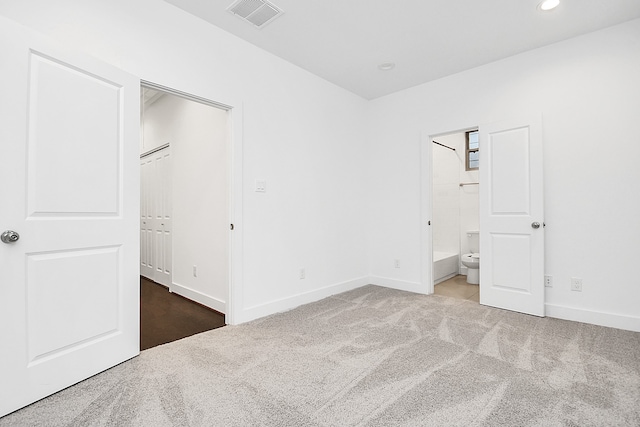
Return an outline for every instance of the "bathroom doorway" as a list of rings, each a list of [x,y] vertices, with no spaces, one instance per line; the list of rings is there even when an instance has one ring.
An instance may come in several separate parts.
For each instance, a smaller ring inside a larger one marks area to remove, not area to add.
[[[421,197],[421,262],[422,282],[427,294],[434,293],[434,283],[440,278],[434,273],[433,253],[438,250],[438,231],[433,223],[439,222],[436,210],[439,206],[438,197],[446,193],[438,191],[439,186],[433,184],[436,152],[436,148],[458,153],[455,146],[444,147],[447,136],[479,129],[478,181],[469,181],[469,186],[478,187],[478,229],[466,230],[468,235],[478,230],[479,242],[479,252],[482,256],[482,267],[478,261],[479,272],[480,304],[544,317],[544,228],[543,185],[542,130],[542,113],[516,115],[510,118],[456,131],[424,133],[422,138]],[[460,255],[463,251],[464,239],[460,239]],[[457,186],[467,187],[462,180]],[[469,150],[465,146],[465,157]],[[460,204],[458,214],[463,210]],[[450,214],[444,221],[450,220]]]
[[[479,242],[478,238],[479,222],[479,191],[478,132],[476,128],[430,138],[431,148],[432,228],[432,265],[434,293],[479,301],[478,273],[479,255]]]

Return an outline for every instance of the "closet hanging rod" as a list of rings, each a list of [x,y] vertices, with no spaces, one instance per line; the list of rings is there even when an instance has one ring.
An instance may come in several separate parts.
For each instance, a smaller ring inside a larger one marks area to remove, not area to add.
[[[438,142],[434,140],[432,142],[438,145],[442,146],[451,150],[456,151],[456,149],[443,144]]]
[[[146,152],[141,154],[140,156],[141,160],[142,158],[157,152],[162,150],[170,146],[170,143],[165,143],[165,144],[150,150]]]
[[[468,185],[479,185],[479,183],[475,182],[470,182],[466,183],[460,183],[459,185],[460,187]]]

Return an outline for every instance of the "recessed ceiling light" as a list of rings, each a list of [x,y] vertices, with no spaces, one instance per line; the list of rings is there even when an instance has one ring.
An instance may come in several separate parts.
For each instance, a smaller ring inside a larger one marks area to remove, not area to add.
[[[548,11],[553,9],[559,5],[560,1],[561,0],[543,0],[538,6],[540,10],[544,11]]]
[[[391,62],[386,62],[378,65],[378,69],[383,71],[387,71],[391,70],[395,67],[395,63]]]

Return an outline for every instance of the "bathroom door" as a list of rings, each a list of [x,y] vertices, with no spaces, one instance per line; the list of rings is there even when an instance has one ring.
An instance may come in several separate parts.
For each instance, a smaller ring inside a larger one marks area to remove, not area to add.
[[[544,268],[543,183],[541,115],[480,126],[480,265],[480,304],[491,306],[544,317]]]
[[[139,309],[138,232],[139,190],[138,152],[139,131],[139,79],[102,62],[53,45],[36,33],[0,16],[0,115],[2,122],[0,129],[0,231],[11,230],[19,233],[19,240],[0,245],[0,417],[85,379],[139,354]]]

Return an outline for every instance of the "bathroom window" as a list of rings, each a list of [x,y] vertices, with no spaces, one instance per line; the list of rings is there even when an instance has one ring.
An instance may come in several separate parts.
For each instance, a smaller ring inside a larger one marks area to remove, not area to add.
[[[479,167],[479,134],[478,129],[474,131],[470,131],[465,133],[466,139],[466,171],[477,170]]]

